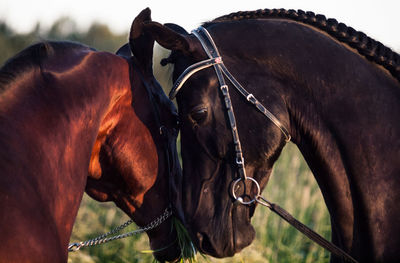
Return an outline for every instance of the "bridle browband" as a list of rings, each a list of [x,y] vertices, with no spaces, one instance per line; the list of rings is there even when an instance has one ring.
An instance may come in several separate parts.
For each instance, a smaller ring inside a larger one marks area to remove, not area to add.
[[[221,92],[222,92],[232,134],[235,151],[235,161],[238,168],[239,178],[233,181],[231,185],[232,189],[232,195],[236,202],[246,205],[249,205],[256,202],[267,207],[280,216],[298,230],[315,242],[335,255],[348,262],[352,262],[356,263],[357,261],[344,251],[315,232],[297,220],[285,210],[276,204],[270,202],[260,195],[261,190],[257,181],[253,178],[246,176],[243,154],[237,128],[235,115],[233,109],[228,87],[225,81],[224,76],[228,78],[232,85],[251,103],[263,114],[279,128],[285,137],[285,141],[288,142],[291,140],[291,136],[287,128],[249,92],[236,80],[226,67],[223,62],[219,52],[210,34],[204,27],[200,27],[192,31],[193,35],[199,40],[209,59],[198,62],[188,67],[178,78],[173,86],[169,95],[170,99],[174,99],[183,85],[191,76],[197,72],[207,68],[213,66],[219,82]],[[238,183],[247,180],[256,185],[257,193],[253,199],[246,201],[243,199],[249,197],[244,193],[241,197],[235,193],[239,187]]]

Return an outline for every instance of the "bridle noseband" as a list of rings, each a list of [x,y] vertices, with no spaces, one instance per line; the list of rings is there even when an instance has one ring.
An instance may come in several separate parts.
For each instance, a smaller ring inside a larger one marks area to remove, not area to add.
[[[236,202],[246,205],[257,203],[266,206],[312,240],[335,255],[348,262],[358,262],[344,251],[315,232],[297,220],[285,210],[276,204],[270,202],[260,195],[261,190],[257,181],[253,178],[246,176],[244,161],[241,145],[237,129],[236,120],[231,101],[228,87],[223,76],[226,76],[232,84],[239,92],[242,95],[281,130],[285,137],[285,141],[289,142],[292,137],[285,126],[250,93],[237,81],[229,71],[224,64],[216,46],[211,36],[207,30],[201,26],[192,32],[200,42],[204,50],[209,58],[189,66],[179,77],[175,83],[169,95],[170,99],[173,100],[187,79],[194,74],[199,71],[209,67],[214,66],[215,72],[217,76],[227,112],[235,149],[235,161],[238,168],[239,178],[233,181],[231,185],[232,195]],[[243,199],[248,197],[245,190],[243,195],[237,195],[238,183],[242,181],[245,185],[246,180],[255,185],[257,189],[256,193],[253,199],[246,201]]]

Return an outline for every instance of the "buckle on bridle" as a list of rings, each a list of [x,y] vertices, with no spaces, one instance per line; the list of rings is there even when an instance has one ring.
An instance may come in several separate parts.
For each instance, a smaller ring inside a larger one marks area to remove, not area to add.
[[[250,102],[255,100],[255,99],[254,95],[250,93],[251,94],[247,95],[246,99]]]
[[[244,164],[244,160],[243,156],[237,156],[236,159],[236,164],[239,166],[243,166]]]
[[[168,129],[165,125],[161,125],[159,128],[159,132],[161,136],[161,137],[166,138],[168,137]]]
[[[247,101],[251,103],[257,107],[257,100],[254,95],[250,93],[250,94],[246,96]]]
[[[220,88],[221,91],[223,95],[227,95],[228,93],[228,86],[226,85],[222,85]]]

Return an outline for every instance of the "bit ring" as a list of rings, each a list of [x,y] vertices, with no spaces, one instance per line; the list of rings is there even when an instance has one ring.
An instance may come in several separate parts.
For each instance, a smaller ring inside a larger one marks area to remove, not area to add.
[[[260,196],[260,187],[258,183],[254,178],[250,177],[245,177],[247,178],[239,178],[233,182],[232,187],[232,195],[235,200],[240,203],[245,205],[249,205],[255,202],[256,202],[257,197]],[[246,180],[250,180],[251,181],[256,185],[257,189],[257,193],[253,199],[249,201],[244,201],[244,198],[241,196],[237,196],[235,192],[235,188],[238,183],[243,180],[245,182]]]

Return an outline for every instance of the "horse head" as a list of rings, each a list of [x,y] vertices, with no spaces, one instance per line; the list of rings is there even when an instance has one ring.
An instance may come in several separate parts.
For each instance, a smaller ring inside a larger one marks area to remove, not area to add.
[[[266,185],[274,162],[278,157],[285,143],[285,135],[273,124],[267,122],[262,114],[255,112],[249,116],[254,110],[247,100],[236,91],[231,91],[231,102],[234,107],[238,126],[233,129],[227,112],[225,98],[220,91],[221,85],[213,67],[208,67],[190,76],[179,91],[175,90],[172,95],[176,95],[180,115],[183,175],[180,185],[182,193],[181,204],[183,211],[183,219],[193,239],[199,250],[216,257],[231,256],[250,244],[256,234],[251,224],[251,218],[255,210],[255,205],[236,205],[234,195],[247,188],[249,202],[259,189],[252,181],[247,180],[243,188],[243,181],[235,185],[241,189],[232,190],[232,185],[240,176],[237,166],[237,148],[233,142],[232,131],[237,128],[243,147],[243,155],[246,162],[245,172],[259,183],[261,190]],[[155,22],[150,22],[145,25],[146,31],[153,35],[160,45],[172,51],[171,55],[161,63],[172,63],[174,67],[173,76],[174,82],[189,66],[209,58],[198,39],[192,34],[187,33],[183,28],[173,24],[162,25]],[[243,68],[238,57],[233,56],[232,50],[246,50],[246,46],[232,45],[231,29],[210,26],[209,28],[221,52],[222,59],[235,76],[243,76],[250,69]],[[288,116],[282,99],[272,88],[269,94],[268,105],[270,110],[276,114],[281,121],[288,124]],[[258,84],[243,78],[239,80],[248,86]],[[263,145],[255,138],[264,137]],[[232,84],[227,82],[228,87],[232,89]]]
[[[154,40],[142,31],[143,22],[151,20],[150,10],[146,9],[139,14],[133,22],[129,39],[129,44],[120,49],[117,54],[126,59],[130,67],[129,85],[130,89],[125,93],[117,98],[114,106],[103,121],[92,152],[86,190],[89,195],[99,201],[113,201],[140,226],[146,226],[153,220],[161,216],[166,209],[170,209],[171,204],[169,183],[172,178],[180,176],[180,166],[176,149],[177,127],[177,112],[175,107],[164,93],[161,87],[155,79],[152,72],[152,52]],[[180,251],[175,230],[172,226],[172,220],[170,216],[157,227],[151,230],[147,231],[150,241],[151,248],[155,250],[154,254],[159,261],[170,261],[179,258]]]

